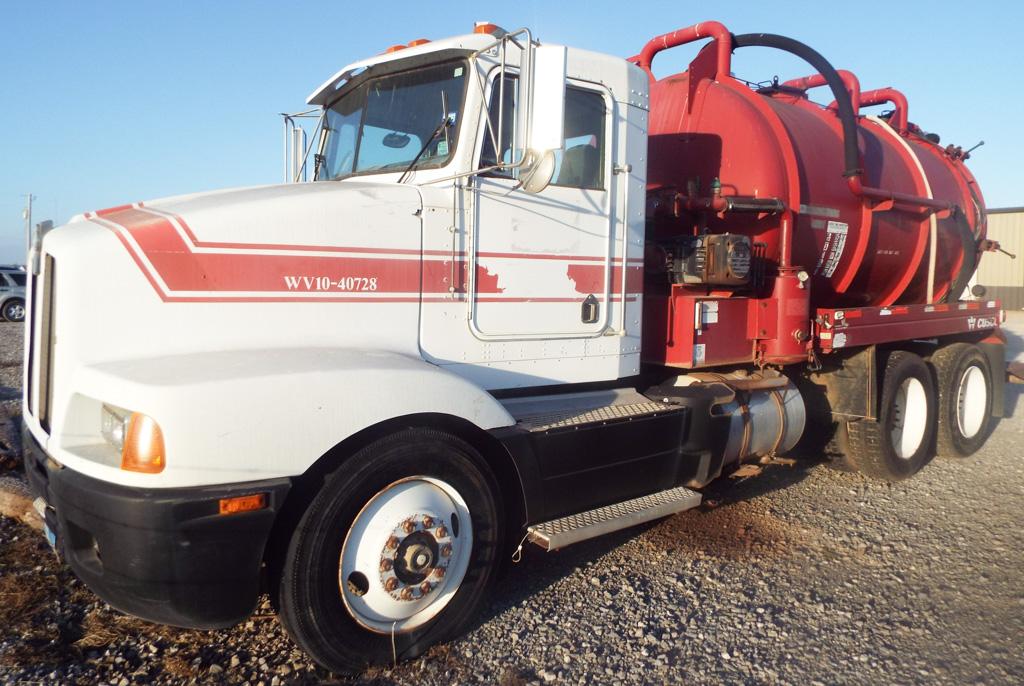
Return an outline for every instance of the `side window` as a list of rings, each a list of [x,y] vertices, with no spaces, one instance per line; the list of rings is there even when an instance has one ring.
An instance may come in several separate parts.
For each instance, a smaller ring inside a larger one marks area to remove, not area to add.
[[[606,110],[604,97],[597,92],[567,86],[566,93],[564,132],[565,137],[563,149],[555,151],[556,167],[553,177],[553,185],[597,190],[604,189],[605,130]],[[500,98],[499,81],[492,85],[488,111],[493,131],[485,126],[480,167],[493,166],[498,159],[506,163],[511,161],[513,135],[515,120],[518,79],[508,74],[504,78],[505,84],[504,99]],[[500,158],[495,155],[493,139],[498,133],[499,111],[502,117],[502,134],[499,142]],[[514,170],[489,172],[490,175],[513,178]]]
[[[502,97],[500,86],[501,82],[496,79],[492,86],[488,110],[490,126],[484,125],[484,142],[481,155],[480,167],[494,166],[499,159],[506,164],[512,161],[512,149],[518,88],[518,78],[513,75],[507,75],[502,78],[504,82],[504,96]],[[499,114],[501,122],[501,139],[498,147],[501,152],[500,158],[495,155],[494,139],[498,136]],[[488,174],[512,179],[515,175],[513,170],[499,170]]]
[[[599,190],[604,188],[605,131],[606,109],[604,97],[600,93],[567,86],[566,94],[563,150],[555,151],[556,168],[553,178],[553,185]]]
[[[13,282],[15,286],[22,287],[26,287],[26,274],[22,273],[11,273],[7,275],[9,280]]]

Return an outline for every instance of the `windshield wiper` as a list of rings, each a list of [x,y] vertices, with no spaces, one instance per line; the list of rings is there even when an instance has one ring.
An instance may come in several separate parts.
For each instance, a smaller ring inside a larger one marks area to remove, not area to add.
[[[446,92],[442,90],[441,94],[443,115],[442,120],[425,142],[417,154],[399,178],[397,183],[404,183],[406,178],[416,166],[422,156],[442,131],[447,132],[447,129],[454,123],[453,118],[448,111]]]

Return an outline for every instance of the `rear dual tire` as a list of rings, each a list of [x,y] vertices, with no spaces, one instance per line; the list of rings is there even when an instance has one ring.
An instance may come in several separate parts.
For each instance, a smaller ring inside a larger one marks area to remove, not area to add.
[[[888,481],[896,481],[908,478],[922,469],[933,457],[932,447],[936,426],[936,399],[933,380],[929,368],[919,356],[906,351],[895,351],[888,354],[882,381],[882,392],[879,404],[877,420],[864,419],[846,423],[842,442],[844,455],[842,467],[858,471],[868,476]]]
[[[939,398],[936,444],[937,454],[941,456],[963,458],[974,454],[986,441],[992,426],[993,392],[992,372],[987,357],[977,345],[955,342],[936,351],[929,360],[933,370]]]
[[[974,454],[986,441],[992,426],[993,389],[992,370],[984,353],[976,344],[954,343],[938,349],[926,363],[919,356],[907,351],[889,352],[883,377],[877,420],[864,419],[841,424],[838,430],[840,446],[844,456],[835,466],[887,481],[896,481],[910,477],[926,465],[934,455],[963,458]]]

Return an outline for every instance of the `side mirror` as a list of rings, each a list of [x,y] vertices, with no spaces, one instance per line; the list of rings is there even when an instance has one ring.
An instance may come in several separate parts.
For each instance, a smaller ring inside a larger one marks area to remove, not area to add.
[[[538,154],[532,150],[527,152],[527,159],[520,172],[520,186],[524,192],[534,194],[539,193],[551,183],[555,169],[555,158],[552,150],[548,150]]]
[[[529,107],[528,135],[526,148],[539,153],[560,149],[564,146],[564,121],[566,66],[566,49],[562,46],[540,46],[533,48],[531,89]]]
[[[520,188],[529,193],[539,193],[550,184],[555,170],[555,160],[553,151],[561,149],[564,144],[564,122],[566,63],[566,48],[561,46],[538,46],[531,48],[529,69],[525,69],[521,92],[526,94],[526,106],[520,109],[520,125],[517,130],[525,132],[524,136],[518,138],[518,148],[523,151],[523,162],[519,174]]]

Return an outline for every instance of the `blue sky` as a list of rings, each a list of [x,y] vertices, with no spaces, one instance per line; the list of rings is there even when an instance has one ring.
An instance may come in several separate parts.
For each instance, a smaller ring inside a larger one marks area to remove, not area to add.
[[[835,66],[856,71],[865,89],[888,85],[902,89],[909,98],[911,120],[963,147],[986,141],[970,162],[991,207],[1023,205],[1024,96],[1016,81],[1024,64],[1024,4],[981,0],[970,2],[904,0],[898,3],[770,2],[687,3],[681,2],[461,2],[191,2],[36,2],[0,0],[0,262],[19,261],[23,245],[22,194],[37,195],[34,217],[62,223],[75,213],[137,200],[215,188],[277,182],[282,172],[280,112],[300,110],[309,91],[344,64],[379,52],[393,43],[467,33],[475,20],[487,20],[511,29],[529,25],[540,39],[625,56],[634,55],[651,36],[708,19],[723,21],[734,33],[769,32],[793,36],[822,52]],[[759,48],[738,51],[733,67],[738,76],[753,80],[804,75],[809,69],[793,58]],[[654,68],[659,76],[683,69],[696,50],[681,48],[658,57]]]

